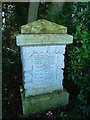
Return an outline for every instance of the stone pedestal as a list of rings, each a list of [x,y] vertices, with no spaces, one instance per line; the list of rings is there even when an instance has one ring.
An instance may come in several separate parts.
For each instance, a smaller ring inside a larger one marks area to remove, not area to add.
[[[21,93],[21,97],[22,101],[23,111],[24,116],[29,116],[31,113],[31,115],[34,114],[41,113],[45,111],[54,109],[59,108],[67,104],[68,104],[69,97],[69,93],[65,90],[64,89],[62,90],[54,91],[51,93],[44,94],[40,94],[38,95],[25,97],[24,95],[25,95],[22,91]]]
[[[72,43],[73,39],[74,38],[70,35],[66,34],[67,32],[67,28],[63,26],[47,21],[42,19],[28,24],[21,27],[21,34],[17,35],[16,38],[16,42],[19,47],[20,45],[21,51],[21,56],[23,71],[23,84],[24,90],[21,94],[22,98],[23,112],[24,115],[28,115],[30,114],[42,112],[46,110],[51,109],[58,107],[60,107],[68,103],[68,99],[69,95],[63,88],[63,72],[62,68],[64,68],[64,59],[65,49],[66,45]],[[38,107],[40,109],[35,109]]]

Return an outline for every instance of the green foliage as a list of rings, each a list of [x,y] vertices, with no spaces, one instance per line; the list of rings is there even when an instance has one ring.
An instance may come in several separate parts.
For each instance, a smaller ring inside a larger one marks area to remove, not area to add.
[[[2,77],[2,93],[3,101],[3,118],[5,117],[16,116],[15,109],[19,108],[17,104],[20,104],[18,99],[19,97],[19,88],[21,83],[21,79],[22,73],[21,75],[22,70],[21,67],[20,52],[20,48],[16,46],[16,34],[20,33],[19,32],[19,29],[21,25],[26,24],[27,18],[27,8],[28,4],[22,3],[3,3],[2,6],[2,12],[4,12],[3,19],[5,19],[5,22],[2,23],[3,30],[2,33],[2,66],[2,72],[3,70]],[[13,113],[10,112],[12,111]],[[16,100],[15,98],[16,96]]]
[[[80,90],[78,95],[77,96],[77,100],[79,104],[78,105],[78,111],[80,111],[82,113],[83,117],[87,117],[88,115],[88,92],[90,87],[89,80],[89,45],[88,47],[89,43],[89,39],[88,26],[89,14],[88,10],[89,12],[89,7],[88,3],[74,3],[73,8],[73,32],[72,34],[74,38],[74,43],[69,50],[69,46],[67,49],[68,53],[67,61],[66,59],[67,62],[70,61],[68,65],[67,66],[68,75],[67,79],[69,80],[72,79],[72,81],[79,87],[79,91]]]

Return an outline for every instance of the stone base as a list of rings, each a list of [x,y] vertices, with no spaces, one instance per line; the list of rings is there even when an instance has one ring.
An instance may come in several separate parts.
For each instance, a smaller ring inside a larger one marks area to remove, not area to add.
[[[32,114],[35,114],[43,112],[49,110],[61,107],[67,104],[68,104],[69,94],[66,90],[61,90],[63,91],[55,91],[51,93],[46,94],[42,94],[34,96],[31,96],[25,97],[23,92],[21,92],[22,106],[23,110],[23,114],[24,116],[28,116]]]

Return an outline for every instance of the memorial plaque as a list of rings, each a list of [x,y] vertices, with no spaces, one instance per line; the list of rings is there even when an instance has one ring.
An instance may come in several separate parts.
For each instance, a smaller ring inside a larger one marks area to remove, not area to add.
[[[21,47],[22,57],[23,68],[24,74],[24,80],[25,86],[24,84],[25,92],[25,96],[32,95],[36,94],[45,93],[51,92],[55,90],[61,89],[63,88],[62,84],[63,76],[63,72],[62,68],[64,68],[64,55],[63,55],[65,52],[65,45],[61,45],[63,46],[39,46],[25,47]],[[35,89],[36,91],[35,93]]]

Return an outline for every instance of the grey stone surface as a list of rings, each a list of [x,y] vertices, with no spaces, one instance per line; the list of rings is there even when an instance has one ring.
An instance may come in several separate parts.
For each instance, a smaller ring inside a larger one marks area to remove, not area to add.
[[[64,57],[65,49],[66,45],[62,45],[60,46],[38,46],[31,47],[27,46],[21,47],[21,54],[23,69],[23,77],[25,93],[25,96],[38,94],[43,93],[48,93],[54,91],[54,90],[63,89],[63,85],[62,87],[63,81],[63,72],[62,68],[64,68]]]
[[[66,34],[20,34],[16,36],[16,44],[19,46],[25,46],[30,45],[28,46],[39,45],[60,45],[65,44],[63,45],[69,44],[73,42],[73,36]]]
[[[68,104],[69,96],[69,94],[65,89],[61,91],[57,90],[59,91],[55,91],[51,93],[46,94],[42,94],[34,96],[24,97],[24,93],[22,91],[21,94],[22,101],[23,111],[23,115],[26,116],[30,115],[31,114],[36,114],[41,112],[41,113],[48,110],[62,107],[63,106]]]
[[[65,33],[63,34],[67,33],[67,27],[65,27],[61,25],[55,23],[42,19],[38,20],[33,22],[31,22],[28,24],[21,26],[21,33],[43,33],[41,34],[48,33],[46,34],[51,33],[63,33],[61,34]]]

